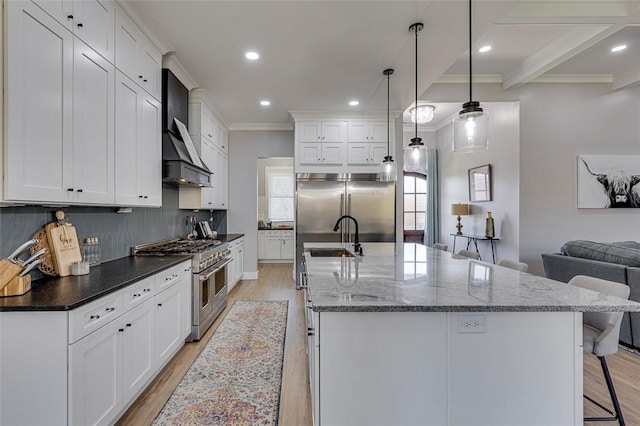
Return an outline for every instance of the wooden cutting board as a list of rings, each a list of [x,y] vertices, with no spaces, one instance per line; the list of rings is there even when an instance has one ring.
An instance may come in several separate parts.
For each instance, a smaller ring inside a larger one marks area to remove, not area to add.
[[[55,271],[60,277],[71,275],[71,264],[82,261],[82,255],[80,249],[80,244],[75,227],[69,223],[65,223],[60,225],[56,222],[51,222],[44,227],[49,245]]]

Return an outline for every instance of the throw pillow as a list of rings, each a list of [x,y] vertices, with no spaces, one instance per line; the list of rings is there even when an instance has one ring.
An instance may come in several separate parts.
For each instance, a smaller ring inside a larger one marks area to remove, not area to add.
[[[640,249],[625,247],[609,243],[602,243],[584,240],[574,240],[564,244],[561,249],[562,254],[570,256],[618,264],[635,267],[640,267]]]

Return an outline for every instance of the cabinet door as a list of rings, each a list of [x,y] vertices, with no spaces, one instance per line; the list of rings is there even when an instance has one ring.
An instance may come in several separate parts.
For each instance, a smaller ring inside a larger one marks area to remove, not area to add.
[[[12,59],[6,62],[6,79],[5,92],[6,102],[5,179],[6,199],[13,200],[56,202],[66,202],[71,198],[66,189],[71,187],[73,117],[72,113],[73,85],[73,35],[61,25],[32,3],[14,1],[3,4],[7,10],[6,31],[6,56]]]
[[[70,425],[82,426],[87,425],[105,425],[110,424],[116,414],[120,411],[122,404],[122,337],[123,331],[121,319],[117,319],[85,337],[69,347],[69,407]]]
[[[141,92],[140,109],[138,152],[137,156],[138,160],[138,185],[139,191],[142,196],[142,204],[146,206],[159,207],[162,205],[162,152],[161,129],[161,104],[153,97],[143,91]]]
[[[141,85],[155,98],[159,100],[161,99],[161,67],[162,55],[148,40],[144,39],[138,45],[139,49],[138,53],[139,73],[138,77],[141,81]]]
[[[298,142],[320,142],[322,134],[322,123],[318,121],[319,122],[303,122],[297,122],[296,136]]]
[[[370,154],[371,164],[381,164],[388,152],[386,143],[370,143]]]
[[[264,243],[266,238],[264,234],[264,231],[258,231],[257,244],[257,259],[260,260],[265,258],[265,245]]]
[[[181,320],[182,316],[181,295],[181,288],[182,280],[172,286],[155,297],[156,310],[155,335],[155,345],[156,367],[161,368],[170,358],[184,340],[181,336],[182,330]]]
[[[74,34],[96,51],[104,58],[113,64],[114,58],[114,51],[115,9],[113,0],[75,0],[73,4],[73,30]]]
[[[223,152],[219,150],[219,168],[220,170],[218,178],[218,185],[220,197],[220,203],[219,208],[225,210],[228,208],[228,159],[227,155]]]
[[[129,401],[142,387],[155,372],[154,355],[154,306],[152,300],[148,300],[139,306],[128,312],[122,318],[123,338],[122,349],[123,357],[122,370],[123,401]]]
[[[331,142],[335,143],[339,142],[341,143],[345,141],[346,135],[346,122],[322,122],[322,142]]]
[[[182,331],[181,335],[182,339],[186,339],[191,333],[192,320],[191,316],[192,296],[192,279],[191,264],[190,261],[182,264],[183,282],[177,285],[181,286],[181,297],[182,319],[181,321],[182,325]]]
[[[370,148],[369,143],[349,143],[347,147],[347,161],[349,165],[368,165],[370,162]]]
[[[365,142],[369,141],[369,122],[349,122],[347,130],[347,142]]]
[[[385,142],[386,144],[387,138],[387,121],[373,121],[369,123],[369,142]]]
[[[201,203],[200,208],[212,209],[216,207],[216,194],[219,184],[218,180],[220,173],[218,162],[218,155],[216,147],[207,138],[203,138],[201,146],[201,158],[205,165],[212,173],[210,178],[212,187],[208,188],[201,188]]]
[[[137,184],[138,168],[142,161],[138,147],[139,115],[141,98],[138,92],[142,90],[121,72],[117,70],[116,82],[115,105],[115,159],[115,203],[123,205],[138,205],[140,195]]]
[[[263,259],[281,259],[281,252],[282,238],[275,236],[266,236],[264,239],[264,255]]]
[[[282,259],[289,259],[293,260],[294,256],[294,250],[293,237],[283,237],[282,239],[281,256]]]
[[[242,280],[243,273],[244,269],[244,245],[243,238],[242,238],[238,246],[238,253],[237,257],[238,265],[237,263],[238,273],[238,280]]]
[[[133,80],[137,79],[138,63],[138,46],[141,42],[143,37],[137,26],[120,10],[116,9],[115,19],[116,23],[115,28],[115,66],[126,75]]]
[[[97,53],[79,40],[75,40],[74,59],[74,129],[73,140],[74,162],[73,166],[74,176],[73,188],[75,192],[77,201],[91,203],[113,204],[115,200],[114,179],[114,67]]]
[[[72,0],[31,0],[61,24],[69,30],[73,30],[73,4]]]
[[[344,157],[343,153],[344,151],[344,143],[322,143],[322,163],[326,165],[342,165]]]
[[[322,143],[306,143],[304,144],[300,144],[297,148],[299,152],[299,160],[300,164],[318,164],[322,162]]]

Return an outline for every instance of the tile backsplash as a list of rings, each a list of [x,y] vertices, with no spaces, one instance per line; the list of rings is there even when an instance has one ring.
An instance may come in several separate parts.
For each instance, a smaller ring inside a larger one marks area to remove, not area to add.
[[[81,242],[88,237],[99,237],[102,261],[106,261],[129,256],[131,246],[187,235],[187,216],[195,216],[197,221],[210,220],[211,228],[221,234],[227,233],[226,211],[195,211],[178,209],[178,188],[165,185],[163,189],[163,206],[159,208],[132,208],[132,213],[117,213],[118,207],[79,207],[75,206],[61,207],[28,206],[20,207],[8,207],[0,208],[0,258],[5,257],[21,243],[31,238],[38,229],[55,220],[54,212],[62,209],[76,229]],[[35,273],[32,278],[38,278],[40,273]]]

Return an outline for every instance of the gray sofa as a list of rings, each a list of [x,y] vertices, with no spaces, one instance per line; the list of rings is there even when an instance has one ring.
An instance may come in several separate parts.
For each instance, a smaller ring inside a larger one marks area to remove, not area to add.
[[[626,284],[630,287],[630,300],[640,302],[640,243],[631,241],[608,243],[601,243],[582,240],[568,241],[562,247],[560,253],[546,253],[542,254],[545,276],[558,281],[567,282],[576,275],[585,275],[609,280]],[[640,313],[625,313],[622,324],[620,335],[620,341],[629,346],[640,348]]]

